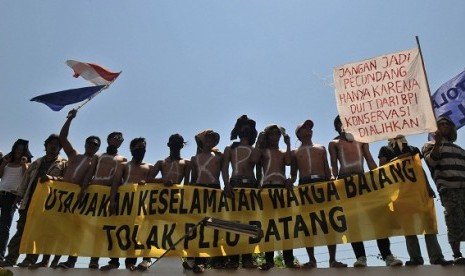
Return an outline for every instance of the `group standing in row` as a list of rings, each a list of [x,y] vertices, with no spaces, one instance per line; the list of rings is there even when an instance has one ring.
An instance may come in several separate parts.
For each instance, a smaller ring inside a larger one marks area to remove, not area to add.
[[[18,140],[13,146],[11,153],[4,157],[0,166],[0,260],[0,267],[17,265],[21,267],[39,268],[49,266],[50,256],[45,254],[38,263],[38,255],[28,254],[22,262],[18,263],[20,242],[27,216],[27,210],[36,186],[40,182],[51,180],[60,180],[81,186],[80,198],[84,195],[89,185],[101,185],[111,187],[109,211],[113,212],[116,204],[118,187],[128,184],[162,183],[169,186],[175,183],[221,189],[220,175],[224,184],[224,192],[229,197],[234,197],[234,188],[292,188],[298,177],[298,185],[327,181],[364,173],[364,161],[370,170],[377,168],[367,144],[354,141],[349,133],[344,133],[339,116],[335,119],[334,126],[339,135],[328,144],[329,164],[326,148],[312,141],[314,123],[309,119],[297,127],[295,133],[301,144],[297,149],[291,150],[290,138],[285,129],[277,125],[269,125],[263,132],[257,133],[255,121],[244,115],[238,118],[230,136],[231,140],[236,140],[221,153],[216,147],[221,136],[210,129],[196,134],[197,154],[189,160],[181,158],[181,150],[185,144],[184,138],[178,134],[171,135],[167,144],[170,150],[169,156],[153,165],[144,162],[147,143],[143,137],[131,140],[130,149],[132,157],[130,161],[118,154],[118,149],[124,140],[121,132],[113,132],[107,136],[108,146],[105,153],[96,155],[101,143],[99,137],[89,136],[86,140],[84,153],[80,154],[68,140],[69,128],[78,111],[72,110],[58,135],[51,135],[44,142],[46,154],[32,163],[27,140]],[[431,264],[449,265],[465,263],[460,251],[460,241],[465,240],[465,151],[455,144],[456,132],[453,123],[446,118],[440,118],[434,141],[424,145],[423,154],[430,169],[446,211],[446,224],[448,228],[448,236],[454,255],[454,261],[445,260],[435,234],[424,235]],[[196,257],[184,266],[198,272],[204,271],[208,260],[213,268],[237,269],[241,263],[243,268],[268,270],[274,266],[274,252],[265,252],[265,263],[258,266],[254,262],[251,254],[207,258]],[[379,165],[383,165],[397,158],[420,153],[419,149],[409,145],[402,135],[389,140],[388,145],[380,148]],[[316,268],[317,264],[313,248],[307,248],[309,260],[304,266],[296,262],[292,250],[283,250],[284,265],[289,268]],[[407,248],[410,258],[405,265],[420,265],[424,263],[416,236],[406,236]],[[376,240],[381,255],[387,266],[400,266],[404,263],[392,255],[388,238]],[[362,241],[351,243],[357,260],[353,267],[366,267],[367,261],[364,245]],[[151,264],[150,257],[144,257],[141,263],[136,266],[136,258],[126,258],[125,265],[128,270],[147,270]],[[69,256],[65,262],[59,262],[61,256],[55,256],[50,267],[74,268],[78,256]],[[21,202],[16,233],[8,243],[9,229],[18,202]],[[347,267],[347,265],[336,260],[336,245],[328,245],[330,267]],[[120,265],[119,258],[112,258],[101,270],[117,269]],[[99,269],[99,257],[92,257],[88,268]],[[285,151],[278,148],[282,137],[286,146]],[[69,160],[58,156],[62,147]],[[290,175],[286,177],[286,166],[290,166]]]

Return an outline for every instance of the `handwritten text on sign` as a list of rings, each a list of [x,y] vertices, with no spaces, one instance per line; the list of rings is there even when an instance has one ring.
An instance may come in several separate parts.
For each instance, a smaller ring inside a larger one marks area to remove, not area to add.
[[[392,138],[399,134],[410,134],[434,131],[436,127],[421,61],[418,48],[406,51],[380,56],[370,59],[342,66],[334,69],[334,76],[337,106],[345,131],[353,134],[356,140],[363,142],[370,142]]]

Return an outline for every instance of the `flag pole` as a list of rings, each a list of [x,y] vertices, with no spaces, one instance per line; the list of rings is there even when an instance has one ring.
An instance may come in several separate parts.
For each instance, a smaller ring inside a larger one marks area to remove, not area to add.
[[[415,38],[417,42],[418,52],[420,53],[421,65],[422,69],[423,67],[423,74],[425,75],[426,85],[426,89],[428,89],[429,99],[429,106],[431,109],[431,113],[432,111],[434,116],[436,119],[436,115],[434,112],[433,103],[433,99],[431,96],[431,91],[429,87],[428,74],[427,76],[426,71],[425,64],[423,60],[423,55],[421,51],[420,40],[417,35]],[[438,129],[437,122],[436,123],[436,130]]]
[[[419,53],[421,60],[422,67],[426,82],[428,94],[430,95],[429,100],[430,98],[430,106],[431,110],[435,115],[432,101],[431,91],[430,90],[429,83],[425,67],[423,57],[421,48],[419,38],[418,36],[415,36]]]
[[[117,78],[117,77],[114,79],[109,83],[103,87],[98,92],[94,94],[85,101],[80,105],[76,108],[75,109],[76,111],[83,107],[86,104],[95,97],[99,94],[104,90],[108,88]],[[122,72],[121,70],[118,75],[118,77]]]

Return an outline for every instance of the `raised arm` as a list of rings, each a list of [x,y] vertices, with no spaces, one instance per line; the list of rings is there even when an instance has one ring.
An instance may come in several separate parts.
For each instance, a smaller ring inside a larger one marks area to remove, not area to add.
[[[286,166],[290,166],[292,161],[291,146],[290,136],[286,134],[284,136],[284,141],[286,145],[285,160],[284,158],[285,164]]]
[[[70,159],[77,155],[77,152],[72,146],[68,139],[69,130],[71,123],[72,120],[76,117],[77,111],[73,109],[68,114],[67,119],[62,128],[59,135],[60,144],[68,157],[68,159]]]

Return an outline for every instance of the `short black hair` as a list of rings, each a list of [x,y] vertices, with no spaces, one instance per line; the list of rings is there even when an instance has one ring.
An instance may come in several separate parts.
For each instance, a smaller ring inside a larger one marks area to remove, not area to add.
[[[170,148],[176,148],[181,149],[186,143],[184,140],[183,136],[177,133],[175,134],[174,134],[169,137],[168,146]]]
[[[337,125],[340,124],[342,124],[342,122],[339,115],[338,114],[334,120],[334,127],[337,132],[338,130]]]
[[[114,132],[110,133],[107,137],[107,141],[108,143],[110,139],[117,135],[120,135],[121,137],[124,135],[120,132]]]
[[[86,138],[86,143],[89,141],[94,139],[98,141],[99,146],[101,145],[101,141],[99,137],[97,136],[91,135],[93,136],[88,136],[90,137]]]
[[[142,142],[146,145],[146,141],[145,138],[141,137],[133,139],[130,143],[130,149],[132,149],[137,143]]]
[[[60,142],[59,135],[55,134],[52,134],[45,140],[44,145],[46,148],[48,144],[49,143],[53,140],[57,140],[59,144],[59,147],[62,148],[62,146]]]

